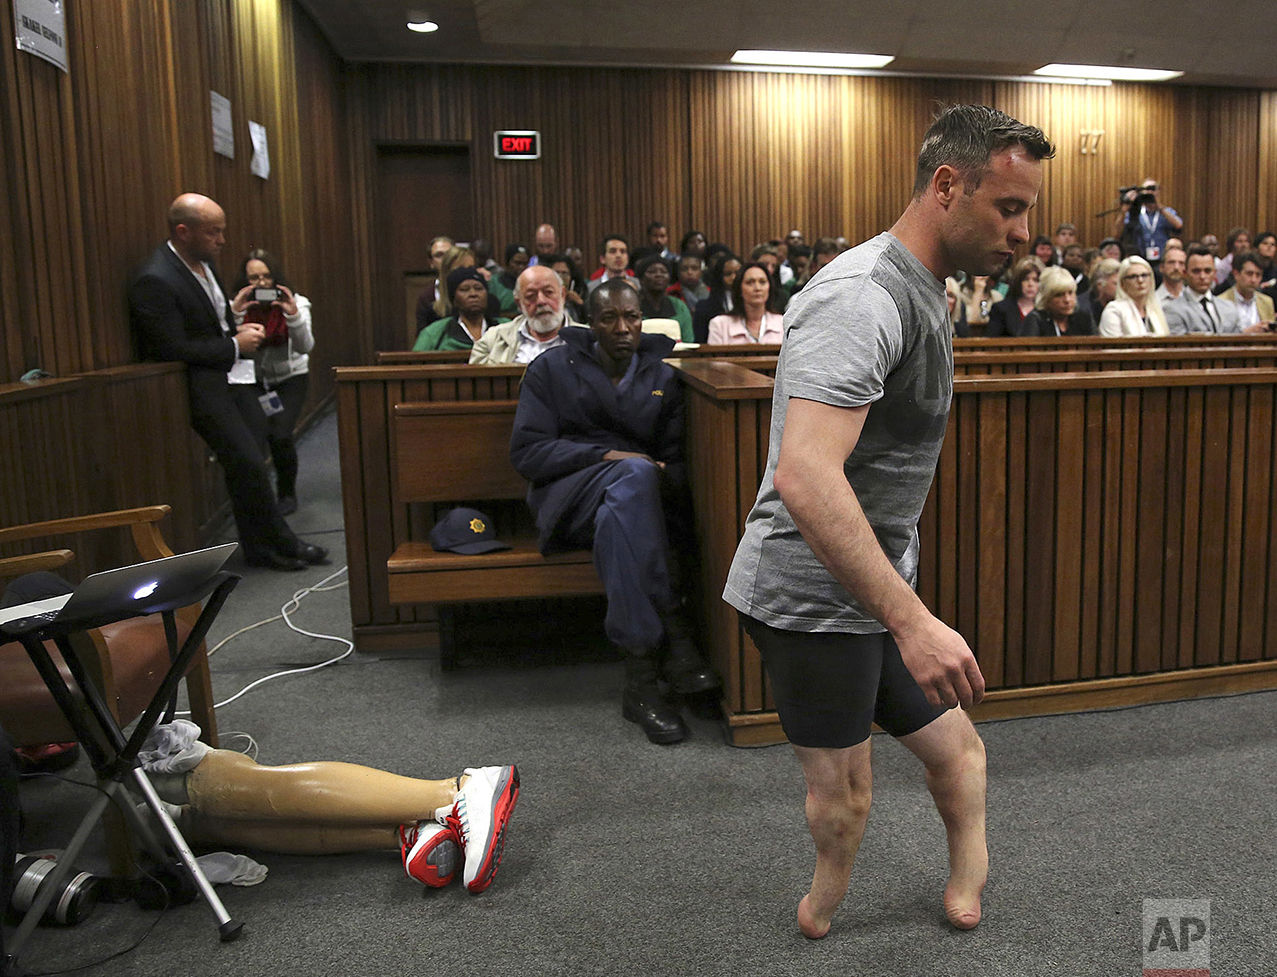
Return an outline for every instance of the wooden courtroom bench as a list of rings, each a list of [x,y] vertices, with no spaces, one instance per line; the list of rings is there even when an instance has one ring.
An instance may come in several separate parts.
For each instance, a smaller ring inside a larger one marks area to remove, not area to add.
[[[509,461],[509,446],[517,400],[401,403],[394,406],[391,445],[395,505],[432,504],[431,524],[455,503],[477,508],[495,520],[499,518],[490,503],[509,500],[522,507],[528,486]],[[451,605],[478,602],[602,594],[590,549],[541,556],[534,531],[513,529],[522,520],[508,519],[497,537],[512,547],[508,550],[470,556],[434,550],[428,539],[410,539],[397,546],[385,563],[391,604],[437,604],[441,661],[445,668],[455,663],[456,647]]]

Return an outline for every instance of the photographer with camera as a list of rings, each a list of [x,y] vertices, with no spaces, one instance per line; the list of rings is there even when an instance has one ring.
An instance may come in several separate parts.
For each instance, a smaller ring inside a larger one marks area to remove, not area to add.
[[[293,433],[308,393],[308,355],[314,344],[311,322],[310,301],[304,296],[295,293],[286,285],[277,259],[263,249],[252,249],[246,257],[235,285],[237,290],[231,306],[237,326],[245,322],[262,324],[265,335],[257,353],[257,381],[260,400],[267,424],[266,438],[276,474],[276,492],[280,514],[287,515],[297,510],[296,489],[298,460]]]
[[[1158,197],[1160,187],[1156,180],[1147,177],[1140,185],[1119,188],[1122,212],[1114,224],[1113,234],[1120,238],[1126,253],[1138,255],[1155,267],[1159,263],[1169,237],[1183,228],[1183,221],[1175,210],[1161,203]]]

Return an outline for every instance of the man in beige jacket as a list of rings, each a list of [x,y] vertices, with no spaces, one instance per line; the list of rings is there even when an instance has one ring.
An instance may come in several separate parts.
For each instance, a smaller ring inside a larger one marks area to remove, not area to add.
[[[546,350],[564,343],[559,331],[566,326],[579,326],[564,313],[564,288],[558,274],[546,266],[538,265],[527,268],[516,281],[515,296],[521,312],[510,322],[489,329],[473,344],[469,364],[494,365],[530,362]]]

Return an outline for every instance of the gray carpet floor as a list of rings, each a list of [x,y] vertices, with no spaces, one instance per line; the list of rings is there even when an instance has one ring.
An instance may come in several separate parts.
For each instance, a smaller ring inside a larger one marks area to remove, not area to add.
[[[1276,694],[1266,693],[1079,715],[989,723],[980,727],[988,749],[991,874],[980,928],[956,933],[944,921],[940,900],[946,877],[944,835],[914,758],[884,735],[874,739],[875,804],[847,898],[827,940],[811,944],[798,934],[793,912],[809,881],[814,856],[804,823],[802,776],[789,748],[732,749],[709,718],[691,716],[692,737],[676,747],[653,747],[618,713],[621,667],[605,649],[587,642],[569,653],[475,648],[459,670],[443,673],[431,652],[350,656],[328,669],[268,682],[218,711],[223,737],[240,730],[254,738],[263,764],[335,758],[421,777],[450,777],[469,765],[517,762],[524,782],[500,873],[488,892],[473,898],[459,886],[428,891],[405,877],[394,852],[305,858],[252,852],[270,871],[258,887],[219,889],[233,915],[247,924],[241,941],[219,945],[211,914],[198,902],[157,913],[129,903],[103,904],[75,928],[40,928],[20,962],[29,971],[113,975],[576,974],[1118,975],[1140,973],[1144,898],[1210,899],[1210,960],[1217,974],[1277,974],[1273,919],[1277,916]],[[213,640],[275,613],[296,588],[316,583],[344,563],[335,421],[330,415],[304,437],[296,530],[332,551],[333,566],[290,575],[248,569],[216,625]],[[274,670],[321,662],[341,652],[339,645],[298,636],[276,622],[231,641],[211,659],[219,700]],[[28,850],[64,846],[90,791],[42,777],[23,786]],[[350,636],[348,597],[343,588],[307,597],[293,618],[307,630]],[[81,867],[98,872],[104,865],[97,841]],[[68,776],[88,779],[83,761]]]

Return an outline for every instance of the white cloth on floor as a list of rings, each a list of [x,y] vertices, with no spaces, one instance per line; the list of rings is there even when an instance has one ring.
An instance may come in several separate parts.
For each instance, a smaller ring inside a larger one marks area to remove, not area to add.
[[[243,855],[238,855],[227,852],[214,852],[198,857],[196,860],[210,883],[217,884],[227,883],[239,886],[252,886],[264,881],[268,871],[267,867]]]
[[[200,727],[189,720],[178,719],[171,723],[157,725],[147,738],[137,757],[144,771],[150,773],[184,773],[195,768],[212,748],[199,740]]]

